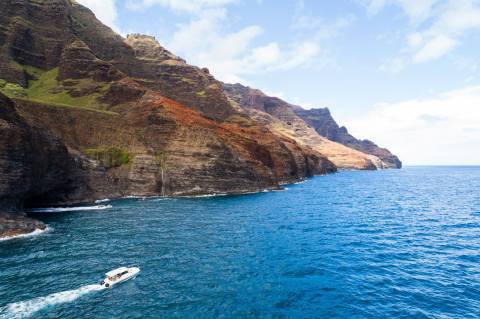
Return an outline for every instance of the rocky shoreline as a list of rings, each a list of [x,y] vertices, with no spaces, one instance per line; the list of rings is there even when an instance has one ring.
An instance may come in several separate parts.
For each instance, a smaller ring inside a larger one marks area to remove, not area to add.
[[[394,155],[370,142],[357,140],[335,122],[326,108],[312,113],[292,104],[239,84],[232,85],[221,83],[207,69],[191,65],[162,46],[154,37],[136,34],[123,37],[101,23],[89,9],[72,0],[1,0],[0,5],[0,134],[0,213],[0,237],[21,235],[46,228],[44,224],[22,213],[26,207],[54,207],[78,205],[109,197],[113,199],[128,196],[163,196],[174,197],[242,194],[278,189],[283,185],[344,169],[371,170],[402,166]]]
[[[5,239],[14,238],[23,235],[27,235],[37,231],[42,231],[46,230],[47,226],[42,222],[29,217],[24,213],[0,213],[0,239]]]
[[[32,234],[39,231],[47,231],[47,225],[40,221],[28,216],[25,212],[0,212],[0,241],[3,240],[12,239]],[[302,183],[309,179],[298,179],[278,184],[278,187],[271,187],[263,189],[254,189],[241,191],[223,192],[214,193],[206,192],[201,192],[189,194],[179,194],[166,196],[169,198],[193,198],[225,196],[239,195],[243,195],[284,190],[286,185]],[[123,196],[112,196],[112,197],[93,200],[89,199],[84,201],[64,203],[63,207],[73,207],[76,205],[97,204],[116,200],[132,198],[146,198],[161,197],[161,194],[131,194]],[[58,203],[50,206],[54,207],[60,207]]]

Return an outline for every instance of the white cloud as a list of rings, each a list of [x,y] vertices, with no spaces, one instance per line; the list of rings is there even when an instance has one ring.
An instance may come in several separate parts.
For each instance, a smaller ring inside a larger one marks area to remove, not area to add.
[[[387,146],[407,164],[480,164],[480,107],[480,86],[473,86],[441,94],[431,98],[419,100],[411,100],[395,103],[385,103],[377,105],[372,111],[363,116],[355,118],[347,118],[342,121],[355,136],[372,139],[380,145]]]
[[[464,34],[469,31],[480,27],[480,5],[472,0],[451,0],[448,4],[444,6],[440,13],[436,16],[431,26],[424,30],[420,31],[423,39],[418,49],[413,51],[413,62],[418,63],[437,59],[444,56],[461,43],[461,39]]]
[[[463,56],[456,56],[453,60],[454,63],[457,67],[460,70],[475,74],[480,70],[480,65],[478,61],[476,60],[467,58]]]
[[[443,56],[455,47],[458,42],[453,39],[444,35],[437,35],[424,44],[414,55],[412,59],[414,63],[420,63],[428,61],[437,59]]]
[[[134,10],[140,10],[145,9],[151,7],[155,5],[159,5],[163,6],[175,11],[180,12],[201,13],[203,10],[213,8],[222,7],[228,4],[236,2],[238,0],[128,0],[127,7]]]
[[[272,69],[279,69],[286,70],[290,69],[304,66],[308,66],[313,60],[316,57],[320,54],[320,48],[317,42],[306,41],[294,45],[290,52],[284,53],[284,59],[282,59],[281,63],[277,63],[271,66]]]
[[[222,81],[248,83],[242,78],[246,75],[279,70],[288,70],[294,68],[304,68],[313,64],[323,66],[329,61],[324,57],[317,39],[297,39],[284,44],[274,41],[261,44],[260,37],[264,31],[259,25],[248,25],[236,30],[229,30],[231,26],[228,11],[228,4],[234,3],[236,0],[182,0],[178,1],[162,0],[144,0],[140,3],[136,1],[137,9],[155,5],[160,5],[184,15],[188,18],[187,22],[178,25],[171,38],[163,41],[168,48],[175,53],[187,59],[190,64],[208,67],[213,74]]]
[[[357,0],[368,8],[369,13],[374,14],[378,13],[381,9],[388,5],[394,5],[400,7],[411,22],[410,28],[414,32],[409,32],[406,36],[406,45],[399,54],[405,58],[407,55],[412,63],[422,63],[432,61],[443,57],[454,50],[457,46],[461,45],[463,36],[469,31],[480,28],[480,3],[476,0],[449,0],[445,1],[437,0]]]
[[[324,39],[336,37],[341,31],[351,26],[355,22],[356,18],[354,14],[347,14],[336,18],[332,21],[327,22],[321,17],[317,15],[313,15],[312,12],[307,9],[303,0],[297,0],[296,6],[291,25],[290,24],[291,29],[303,32],[310,31],[308,32],[313,32],[313,38],[320,39]]]
[[[407,36],[407,40],[409,47],[413,48],[417,48],[423,41],[423,37],[421,33],[419,32],[415,32],[413,33],[412,33]]]
[[[426,19],[431,15],[433,6],[441,0],[356,0],[360,3],[367,7],[369,14],[374,15],[380,12],[385,6],[390,5],[395,5],[400,7],[408,16],[412,23],[417,23],[422,21]]]
[[[275,64],[281,61],[282,53],[278,43],[272,42],[264,46],[255,48],[253,48],[251,58],[257,62],[257,63],[262,65],[266,65],[274,63]]]
[[[386,73],[396,74],[402,71],[406,67],[406,63],[404,59],[399,57],[395,57],[395,58],[389,60],[379,66],[378,70],[382,72],[388,72]]]
[[[386,0],[358,0],[358,2],[365,6],[367,8],[368,12],[370,15],[374,15],[378,13],[386,4],[387,3]]]
[[[398,0],[399,4],[403,7],[403,9],[412,21],[413,22],[418,22],[422,21],[427,18],[431,15],[433,6],[439,1],[437,0]]]
[[[118,33],[120,29],[117,26],[116,21],[118,16],[116,7],[115,0],[77,0],[77,2],[87,7],[91,10],[101,22],[110,27]]]

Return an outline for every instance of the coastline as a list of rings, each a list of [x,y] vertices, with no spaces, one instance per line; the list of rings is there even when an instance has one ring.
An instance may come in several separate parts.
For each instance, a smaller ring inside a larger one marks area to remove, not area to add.
[[[241,195],[283,190],[285,189],[283,186],[300,182],[305,182],[305,178],[294,180],[283,183],[279,183],[277,187],[271,187],[267,188],[228,192],[223,191],[213,192],[189,192],[176,193],[165,196],[153,193],[149,194],[136,194],[132,193],[127,195],[119,196],[114,196],[110,198],[105,197],[90,199],[86,199],[83,201],[64,203],[56,203],[47,208],[38,208],[27,210],[24,212],[0,212],[0,241],[4,241],[19,238],[31,237],[45,232],[49,230],[48,226],[41,221],[28,216],[26,212],[48,212],[80,210],[76,205],[87,205],[92,204],[98,206],[85,206],[87,210],[92,210],[92,207],[112,207],[109,205],[101,205],[105,203],[116,200],[130,198],[142,199],[161,198],[202,198]]]
[[[47,225],[40,221],[27,216],[25,213],[0,213],[0,240],[7,240],[11,239],[31,236],[36,234],[45,232],[48,229]]]
[[[8,236],[0,237],[0,242],[23,238],[28,238],[43,234],[52,230],[51,228],[47,226],[45,229],[35,229],[34,231],[26,233],[19,234]]]
[[[79,210],[91,210],[106,209],[102,207],[112,208],[107,203],[112,201],[131,198],[138,199],[177,198],[203,198],[218,197],[254,194],[277,191],[284,191],[289,189],[285,186],[305,183],[310,179],[317,176],[326,176],[337,172],[329,172],[329,173],[282,181],[278,182],[277,186],[265,188],[257,188],[249,190],[227,192],[223,191],[213,192],[188,192],[176,193],[165,196],[153,193],[147,194],[131,194],[120,196],[114,196],[110,198],[103,196],[96,198],[90,198],[83,201],[53,204],[49,207],[31,209],[24,212],[18,212],[0,213],[0,241],[4,241],[14,239],[34,236],[45,232],[49,230],[48,226],[42,222],[27,215],[27,212],[57,212]],[[75,205],[97,205],[95,206],[76,207]],[[91,208],[96,206],[96,209]]]

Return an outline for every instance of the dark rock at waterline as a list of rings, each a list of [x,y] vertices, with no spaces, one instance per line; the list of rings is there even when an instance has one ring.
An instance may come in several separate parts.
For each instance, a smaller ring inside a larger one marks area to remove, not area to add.
[[[252,101],[265,107],[260,115],[236,99],[207,70],[190,65],[164,48],[152,36],[130,35],[125,39],[98,21],[90,10],[72,0],[1,0],[0,8],[0,80],[22,94],[7,93],[15,102],[0,96],[0,210],[8,212],[22,211],[23,207],[63,205],[131,195],[194,195],[214,193],[240,193],[279,188],[280,184],[298,181],[310,176],[334,172],[339,167],[376,169],[375,158],[333,142],[319,135],[294,113],[294,109],[277,99],[256,95]]]
[[[0,208],[4,211],[15,211],[21,209],[24,202],[36,197],[47,195],[59,199],[71,190],[72,182],[71,177],[76,164],[69,154],[66,146],[61,140],[47,131],[39,129],[30,125],[17,113],[14,103],[0,92]]]
[[[46,229],[46,225],[42,222],[28,217],[22,213],[0,213],[0,238],[6,238],[31,233],[37,230],[42,230]]]

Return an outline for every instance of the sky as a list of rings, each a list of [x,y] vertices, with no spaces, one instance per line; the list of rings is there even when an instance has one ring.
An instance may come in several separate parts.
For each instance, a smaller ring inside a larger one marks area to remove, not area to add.
[[[355,137],[369,139],[397,154],[406,165],[480,165],[480,0],[76,0],[91,9],[101,21],[122,35],[133,33],[154,35],[161,45],[195,65],[208,68],[213,75],[222,81],[247,85],[306,108],[328,107],[339,124],[345,125]]]

